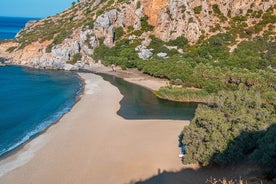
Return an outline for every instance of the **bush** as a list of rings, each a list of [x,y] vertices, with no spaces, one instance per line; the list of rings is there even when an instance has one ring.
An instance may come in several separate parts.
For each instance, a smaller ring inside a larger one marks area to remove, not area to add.
[[[194,89],[176,88],[163,87],[154,93],[160,98],[174,101],[189,102],[206,102],[209,94],[204,90]]]
[[[149,46],[147,47],[154,49],[153,52],[155,54],[163,51],[166,52],[168,49],[165,49],[166,51],[164,51],[164,47],[165,43],[165,42],[158,38],[153,35],[151,35],[150,38],[151,38],[151,42]]]
[[[82,59],[82,57],[81,53],[78,53],[74,55],[73,56],[70,60],[71,61],[67,61],[69,62],[67,63],[74,64],[78,61]]]
[[[221,14],[221,12],[219,8],[218,4],[214,4],[213,6],[212,4],[212,8],[214,12],[214,13],[219,14]]]
[[[141,28],[142,26],[141,30],[144,32],[148,31],[152,31],[154,28],[154,26],[148,24],[148,18],[146,15],[140,19],[141,23]]]
[[[276,140],[276,124],[275,122],[265,131],[261,132],[259,138],[256,143],[257,146],[252,155],[250,155],[250,159],[259,165],[263,168],[266,176],[270,179],[276,178],[276,160],[275,156]]]
[[[114,33],[115,41],[119,40],[124,34],[124,31],[122,27],[119,27],[115,29]]]
[[[198,106],[194,117],[190,125],[184,128],[183,133],[184,137],[182,141],[186,146],[186,152],[185,163],[199,163],[203,165],[207,165],[215,163],[221,165],[233,164],[245,160],[255,163],[257,158],[262,158],[263,160],[258,159],[257,163],[264,164],[266,168],[275,169],[275,162],[272,168],[270,158],[264,156],[273,154],[275,146],[275,124],[276,120],[275,111],[275,107],[269,102],[263,102],[263,95],[256,95],[256,91],[252,90],[248,91],[243,90],[235,92],[230,92],[222,91],[207,105],[202,105]],[[266,149],[266,155],[259,154],[265,152]],[[275,90],[273,95],[276,95]]]
[[[202,6],[201,5],[194,8],[195,15],[196,14],[200,14],[202,10]]]
[[[141,2],[139,0],[136,5],[136,8],[139,9],[140,9],[141,6]]]
[[[15,46],[11,46],[13,47],[9,47],[6,51],[10,53],[14,51],[17,47]]]
[[[173,46],[176,46],[180,48],[184,48],[183,47],[188,45],[188,41],[184,36],[180,36],[180,37],[175,38],[177,39],[171,40],[166,44]]]

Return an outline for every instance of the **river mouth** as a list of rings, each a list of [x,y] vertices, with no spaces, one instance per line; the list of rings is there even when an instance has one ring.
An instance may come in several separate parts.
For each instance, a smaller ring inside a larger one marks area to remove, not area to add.
[[[135,84],[128,82],[121,78],[107,74],[101,74],[97,74],[103,77],[103,79],[109,82],[113,85],[117,87],[123,96],[123,98],[120,102],[120,108],[117,112],[118,115],[126,119],[136,120],[143,119],[160,119],[181,120],[191,120],[194,116],[195,110],[197,107],[197,103],[188,103],[174,102],[161,99],[157,98],[150,90]]]

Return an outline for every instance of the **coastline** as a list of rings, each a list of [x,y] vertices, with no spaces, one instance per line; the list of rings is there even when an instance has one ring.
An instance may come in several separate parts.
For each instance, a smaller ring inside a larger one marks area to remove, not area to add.
[[[40,135],[47,131],[48,128],[55,124],[66,114],[70,112],[70,111],[76,103],[80,100],[80,96],[83,94],[85,82],[81,77],[81,76],[76,73],[71,75],[75,75],[78,79],[79,86],[78,91],[76,91],[75,95],[69,103],[69,101],[61,108],[59,110],[48,116],[48,119],[41,121],[39,125],[36,128],[32,129],[30,134],[28,134],[17,142],[15,142],[8,150],[7,148],[5,153],[1,154],[0,159],[0,161],[5,159],[15,154],[19,151],[27,144],[31,141],[36,138]],[[17,66],[23,68],[27,70],[33,70],[34,68],[30,66],[20,65],[3,65],[6,66]],[[1,168],[0,171],[0,178],[2,174]]]
[[[88,73],[80,74],[86,83],[84,91],[79,100],[74,106],[69,113],[65,114],[58,122],[47,129],[44,133],[25,145],[21,150],[0,162],[1,170],[10,163],[14,166],[20,162],[21,166],[7,173],[0,178],[0,183],[81,183],[111,183],[127,183],[134,180],[144,179],[153,175],[159,170],[179,170],[182,166],[178,158],[177,136],[187,122],[183,121],[161,120],[124,120],[115,113],[119,108],[119,102],[122,97],[117,88],[105,81],[101,77]],[[112,172],[108,178],[106,171],[108,168]],[[163,159],[168,157],[168,161]],[[65,178],[61,182],[60,178]]]

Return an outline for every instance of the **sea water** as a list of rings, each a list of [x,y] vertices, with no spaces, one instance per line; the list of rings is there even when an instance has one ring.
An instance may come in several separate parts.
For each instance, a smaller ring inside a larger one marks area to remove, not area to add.
[[[4,67],[0,67],[0,156],[3,156],[37,135],[59,119],[63,114],[69,111],[76,101],[78,95],[82,89],[82,83],[78,76],[74,73],[61,71],[46,71],[14,66],[6,66]]]
[[[12,39],[16,36],[17,32],[21,30],[25,25],[28,21],[33,20],[37,20],[36,18],[32,18],[14,17],[1,17],[0,15],[0,40]]]
[[[71,72],[57,71],[38,70],[16,66],[0,67],[0,157],[10,152],[34,137],[58,120],[62,115],[70,110],[76,101],[79,94],[83,87],[81,81],[77,75]],[[107,76],[102,76],[118,88],[124,96],[120,103],[121,107],[117,114],[127,119],[191,119],[196,108],[196,104],[186,104],[166,101],[156,98],[149,90],[115,77]],[[19,30],[23,28],[27,21],[36,19],[30,18],[0,17],[0,40],[9,39],[13,39]]]
[[[81,81],[77,75],[73,73],[61,71],[45,71],[15,66],[7,66],[3,67],[0,67],[0,157],[10,152],[34,137],[55,122],[65,113],[69,111],[77,99],[78,95],[82,89],[82,85]],[[19,30],[23,28],[28,21],[38,19],[34,18],[0,17],[0,40],[13,39]]]

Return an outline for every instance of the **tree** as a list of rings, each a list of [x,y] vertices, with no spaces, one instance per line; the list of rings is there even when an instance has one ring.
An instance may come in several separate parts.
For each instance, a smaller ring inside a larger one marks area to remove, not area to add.
[[[266,102],[259,93],[253,90],[246,91],[244,90],[240,90],[235,92],[231,92],[221,91],[208,105],[199,105],[196,111],[195,116],[189,126],[185,127],[183,131],[184,137],[182,141],[186,146],[186,154],[185,163],[200,163],[201,165],[218,164],[223,165],[236,163],[243,160],[250,160],[250,156],[255,154],[255,157],[260,157],[264,160],[260,163],[265,165],[269,162],[266,155],[259,156],[258,152],[264,152],[263,149],[270,150],[265,147],[273,147],[270,151],[270,158],[275,154],[274,143],[275,138],[267,142],[269,145],[264,146],[262,145],[267,138],[263,138],[261,131],[267,130],[269,126],[276,122],[275,107],[272,102]],[[272,92],[276,97],[276,91]],[[268,137],[272,135],[272,133],[268,133]]]

